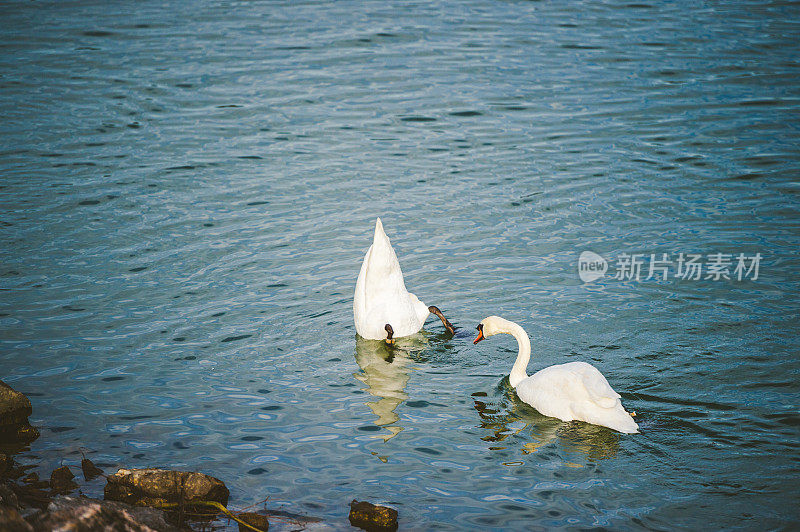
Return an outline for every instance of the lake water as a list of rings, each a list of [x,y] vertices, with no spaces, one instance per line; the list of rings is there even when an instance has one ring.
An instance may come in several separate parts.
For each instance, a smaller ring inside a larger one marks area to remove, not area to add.
[[[16,2],[0,7],[0,378],[30,396],[41,437],[16,458],[46,477],[55,466],[79,464],[81,451],[105,468],[159,466],[206,472],[227,482],[233,509],[268,500],[267,508],[319,517],[334,528],[347,529],[348,502],[356,497],[397,507],[402,529],[764,529],[797,527],[800,485],[800,341],[798,337],[800,250],[800,8],[792,2],[446,2],[228,3],[168,2]],[[513,338],[501,335],[473,347],[476,323],[493,313],[521,323],[533,340],[532,372],[548,365],[583,359],[601,369],[641,425],[636,436],[543,417],[516,398],[505,377],[517,352]],[[421,336],[400,341],[395,349],[357,339],[351,313],[354,284],[378,215],[396,249],[410,289],[461,328],[451,339],[433,316]],[[578,277],[578,255],[588,249],[609,261],[605,277],[587,284]],[[701,254],[702,278],[676,279],[679,254]],[[728,278],[706,279],[715,253],[729,255]],[[642,276],[623,275],[625,254],[642,254]],[[738,255],[761,256],[758,269],[735,273]],[[671,261],[667,274],[648,277],[651,255]],[[102,482],[83,487],[88,495],[101,496]]]

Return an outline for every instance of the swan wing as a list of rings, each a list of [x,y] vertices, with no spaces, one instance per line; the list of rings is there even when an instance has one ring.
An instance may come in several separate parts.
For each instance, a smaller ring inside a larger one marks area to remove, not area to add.
[[[422,327],[430,313],[428,306],[424,303],[414,294],[409,292],[408,294],[410,303],[411,303],[416,320],[419,323],[418,328]]]
[[[603,408],[614,408],[618,403],[621,396],[616,392],[612,388],[606,379],[599,370],[587,363],[577,363],[581,365],[579,370],[582,382],[589,397],[594,403]]]
[[[558,418],[564,421],[579,420],[598,425],[605,426],[624,433],[638,433],[638,426],[624,409],[620,401],[620,395],[613,390],[603,375],[590,364],[583,362],[571,362],[545,368],[519,383],[516,388],[518,396],[544,415]]]

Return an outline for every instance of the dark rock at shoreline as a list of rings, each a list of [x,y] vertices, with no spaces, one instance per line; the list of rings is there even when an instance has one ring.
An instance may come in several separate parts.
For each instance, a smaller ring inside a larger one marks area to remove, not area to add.
[[[90,531],[97,530],[117,530],[129,532],[178,532],[179,529],[167,523],[162,512],[151,508],[136,508],[123,503],[79,497],[58,497],[49,504],[46,510],[31,516],[28,520],[32,528],[26,529],[38,532],[61,530]]]
[[[0,453],[0,479],[6,478],[11,471],[13,467],[13,459],[7,455]]]
[[[0,482],[0,507],[10,507],[14,509],[19,510],[20,508],[18,498],[14,491],[13,491],[9,485]]]
[[[100,475],[104,475],[103,471],[94,465],[89,459],[83,458],[81,462],[81,466],[85,481],[89,481],[96,477]]]
[[[2,381],[0,381],[0,441],[7,442],[30,442],[39,437],[38,431],[28,423],[28,417],[32,412],[32,408],[30,400],[23,394],[13,389]]]
[[[15,442],[24,443],[28,443],[37,439],[40,435],[39,431],[34,427],[26,423],[17,426],[15,430],[7,434],[9,439]]]
[[[105,499],[119,501],[134,505],[157,506],[173,503],[185,503],[191,506],[192,501],[215,501],[225,506],[228,500],[229,491],[222,481],[213,477],[199,473],[147,468],[149,469],[119,469],[117,473],[108,476],[104,492]],[[216,513],[215,509],[208,507],[197,507],[207,513]]]
[[[395,531],[398,527],[398,512],[391,508],[378,505],[374,505],[368,502],[353,500],[350,504],[350,509],[349,520],[352,525],[371,532]]]
[[[0,530],[7,532],[34,532],[34,531],[31,525],[25,521],[16,509],[6,506],[0,506]]]
[[[19,508],[33,508],[44,509],[49,503],[51,499],[50,493],[34,485],[24,485],[9,483],[4,486],[12,492],[19,502]]]
[[[32,527],[24,520],[19,512],[21,508],[16,494],[10,485],[5,483],[0,483],[0,530],[11,532],[32,532]]]
[[[0,381],[0,426],[16,425],[27,422],[28,417],[32,412],[32,406],[29,399],[23,394],[15,390],[2,381]]]
[[[267,532],[269,528],[269,522],[267,517],[257,513],[249,512],[245,512],[237,515],[236,517],[247,523],[262,532]],[[239,523],[239,532],[253,532],[253,529]]]
[[[51,475],[49,484],[50,488],[54,493],[63,494],[69,493],[79,486],[73,481],[74,475],[71,471],[68,466],[63,466],[54,470]]]
[[[24,484],[33,488],[40,489],[49,487],[49,482],[41,480],[36,472],[33,472],[21,478],[21,482]]]

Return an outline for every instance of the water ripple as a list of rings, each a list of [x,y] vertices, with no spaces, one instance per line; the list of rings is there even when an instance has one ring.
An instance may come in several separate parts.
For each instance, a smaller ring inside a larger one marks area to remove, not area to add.
[[[239,507],[264,500],[344,526],[341,509],[353,498],[373,497],[399,507],[402,527],[443,529],[748,527],[783,528],[793,524],[797,416],[798,196],[796,8],[781,2],[699,5],[652,3],[562,5],[557,3],[315,4],[199,6],[167,1],[159,4],[8,6],[0,39],[0,171],[0,362],[3,380],[31,396],[40,437],[26,458],[44,475],[88,446],[107,463],[133,467],[167,463],[225,478]],[[475,347],[468,332],[486,315],[498,313],[524,324],[534,343],[532,370],[569,360],[587,360],[600,367],[637,415],[643,434],[626,438],[601,428],[546,419],[516,399],[504,379],[516,353],[507,339]],[[406,284],[426,302],[440,306],[461,330],[449,339],[435,322],[397,357],[356,343],[351,313],[352,289],[376,216],[382,217],[406,273]],[[602,280],[584,286],[576,274],[577,256],[587,248],[612,261],[622,253],[763,253],[764,260],[758,281]]]

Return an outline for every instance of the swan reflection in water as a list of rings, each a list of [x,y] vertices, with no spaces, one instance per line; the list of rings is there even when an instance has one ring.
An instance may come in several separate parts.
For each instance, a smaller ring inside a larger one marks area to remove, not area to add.
[[[410,377],[409,373],[415,364],[410,354],[424,349],[427,344],[426,337],[419,335],[411,337],[398,338],[395,344],[389,345],[383,340],[369,340],[356,336],[356,361],[362,370],[353,376],[365,384],[369,393],[379,399],[365,403],[377,417],[374,424],[389,431],[374,437],[388,441],[404,429],[397,424],[399,416],[395,411],[398,406],[408,398],[405,389]]]
[[[525,431],[531,440],[523,445],[522,450],[523,454],[532,454],[552,443],[558,443],[566,452],[584,454],[588,459],[595,460],[613,458],[619,450],[620,433],[607,428],[579,421],[564,422],[556,418],[543,416],[534,409],[517,398],[513,390],[498,404],[488,404],[485,391],[472,394],[475,408],[481,419],[480,428],[485,429],[490,433],[481,439],[488,442],[501,442],[508,437]]]

